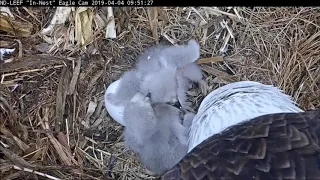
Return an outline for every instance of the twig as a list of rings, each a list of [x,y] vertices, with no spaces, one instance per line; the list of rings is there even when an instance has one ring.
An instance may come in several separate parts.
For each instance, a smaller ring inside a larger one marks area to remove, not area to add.
[[[116,162],[116,158],[111,154],[111,155],[107,168],[106,172],[107,176],[111,177],[111,172],[114,167]]]
[[[62,179],[54,177],[50,175],[46,174],[36,171],[26,168],[21,168],[17,166],[14,165],[13,167],[14,169],[23,171],[32,173],[48,178],[54,180],[62,180]]]

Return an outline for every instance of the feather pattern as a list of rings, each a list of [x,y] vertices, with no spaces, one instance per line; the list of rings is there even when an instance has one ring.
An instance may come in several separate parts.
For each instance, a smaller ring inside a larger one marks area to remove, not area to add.
[[[193,120],[190,130],[189,144],[188,151],[189,152],[196,146],[209,137],[222,131],[228,127],[259,116],[267,114],[285,112],[302,112],[302,110],[296,106],[289,96],[284,94],[282,91],[275,87],[270,85],[265,85],[257,82],[247,81],[242,81],[240,82],[232,83],[219,88],[207,95],[200,106],[198,112]]]
[[[204,141],[190,151],[181,161],[162,176],[162,180],[199,180],[210,179],[247,180],[260,179],[258,180],[283,179],[319,179],[320,175],[320,109],[304,112],[279,113],[263,115],[232,126],[220,133],[214,135]]]

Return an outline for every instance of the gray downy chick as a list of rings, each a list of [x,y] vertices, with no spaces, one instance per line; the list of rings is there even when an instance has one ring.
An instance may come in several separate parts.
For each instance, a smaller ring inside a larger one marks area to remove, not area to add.
[[[116,93],[111,93],[107,94],[107,100],[108,100],[114,104],[117,105],[124,105],[130,101],[135,94],[136,93],[140,90],[140,87],[142,80],[140,73],[140,72],[135,69],[132,69],[132,70],[125,72],[123,76],[121,77],[122,79],[120,83]]]
[[[196,82],[198,85],[201,91],[204,95],[206,95],[207,85],[202,79],[203,76],[201,68],[196,64],[194,63],[190,63],[186,65],[178,68],[176,72],[177,86],[177,96],[180,103],[182,107],[190,111],[191,110],[190,106],[187,101],[187,96],[186,94],[187,90],[191,88],[192,82]]]
[[[147,75],[142,82],[140,87],[140,91],[145,95],[151,91],[151,98],[152,102],[170,103],[173,104],[179,103],[182,108],[190,111],[191,110],[190,106],[187,101],[186,91],[191,87],[191,82],[200,82],[201,84],[202,78],[202,71],[195,63],[190,63],[176,70],[172,67],[164,68],[159,71],[152,74]],[[205,85],[204,88],[205,90]]]
[[[136,68],[141,72],[144,74],[150,74],[159,71],[160,69],[169,67],[176,68],[181,67],[192,62],[195,62],[200,56],[200,47],[198,43],[194,40],[190,40],[186,45],[173,46],[163,45],[159,45],[153,46],[145,50],[138,58],[138,63],[136,64]]]
[[[190,40],[187,45],[173,46],[169,46],[159,45],[151,47],[141,54],[135,68],[127,72],[123,75],[122,80],[116,93],[107,95],[107,100],[116,105],[125,105],[133,96],[136,92],[140,91],[146,95],[147,93],[152,92],[152,96],[151,98],[152,102],[168,102],[174,104],[179,102],[184,109],[191,110],[187,101],[186,92],[189,88],[192,82],[196,82],[202,85],[202,71],[198,65],[193,62],[199,58],[200,52],[199,44],[194,40]],[[201,89],[206,89],[202,86],[200,86]]]
[[[198,83],[202,92],[205,94],[206,84],[202,79],[202,69],[194,62],[200,57],[200,45],[194,40],[190,40],[187,45],[173,46],[162,46],[160,45],[149,48],[140,56],[136,68],[145,74],[145,77],[142,82],[141,91],[145,94],[151,91],[153,96],[151,98],[153,102],[167,102],[176,103],[173,101],[179,101],[179,102],[183,108],[190,110],[189,104],[187,102],[186,92],[190,87],[192,82]]]
[[[185,64],[194,63],[200,56],[200,47],[196,40],[191,40],[190,39],[186,45],[175,46],[171,46],[167,48],[163,49],[162,54],[164,56],[159,56],[161,57],[160,60],[163,65],[174,67],[181,67],[187,65]]]
[[[174,103],[178,101],[177,97],[177,93],[178,85],[176,79],[176,72],[175,68],[169,67],[167,68],[163,68],[157,72],[155,72],[146,76],[142,82],[140,88],[140,92],[146,95],[150,92],[151,94],[151,101],[153,102],[157,102],[164,103],[169,102]]]
[[[145,96],[141,93],[137,93],[127,105],[125,108],[124,115],[125,123],[129,125],[125,126],[124,137],[125,146],[130,149],[136,152],[139,156],[143,166],[149,170],[156,174],[161,174],[163,173],[174,165],[186,155],[187,151],[188,128],[181,124],[180,110],[170,105],[162,103],[157,103],[151,104],[150,98]]]

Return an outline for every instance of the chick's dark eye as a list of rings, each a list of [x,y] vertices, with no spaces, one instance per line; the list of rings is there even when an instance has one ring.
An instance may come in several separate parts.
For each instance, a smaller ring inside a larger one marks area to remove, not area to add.
[[[149,94],[146,95],[146,97],[151,98],[151,91],[147,93]]]
[[[179,109],[183,108],[182,107],[179,101],[174,102],[166,103],[168,104],[175,107]]]

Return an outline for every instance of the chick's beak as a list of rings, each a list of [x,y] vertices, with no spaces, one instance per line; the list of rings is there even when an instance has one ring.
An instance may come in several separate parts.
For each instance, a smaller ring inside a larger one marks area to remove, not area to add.
[[[148,93],[145,98],[148,99],[152,98],[151,97],[151,92],[148,92]]]
[[[145,96],[144,101],[146,102],[152,106],[151,97],[151,92],[150,92]]]
[[[181,109],[179,108],[183,108],[182,107],[179,101],[177,101],[172,105],[175,107]]]

